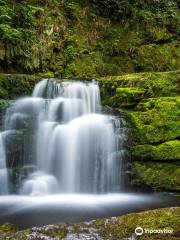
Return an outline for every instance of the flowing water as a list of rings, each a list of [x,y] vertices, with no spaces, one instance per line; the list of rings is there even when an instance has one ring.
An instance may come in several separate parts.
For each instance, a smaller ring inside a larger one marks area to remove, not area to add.
[[[127,182],[126,173],[129,157],[127,149],[127,130],[125,121],[120,117],[104,114],[101,105],[99,87],[95,81],[89,82],[56,82],[45,78],[35,86],[32,96],[15,100],[7,110],[4,123],[4,132],[0,133],[0,223],[7,221],[26,227],[64,221],[72,221],[89,220],[94,218],[118,215],[137,210],[142,210],[159,206],[171,206],[175,204],[174,200],[169,201],[169,197],[140,195],[136,194],[123,194]]]
[[[15,192],[24,195],[31,195],[36,196],[57,193],[102,193],[117,192],[123,189],[124,183],[124,173],[123,168],[124,162],[127,152],[124,146],[126,139],[126,130],[124,121],[113,116],[102,114],[100,98],[99,87],[96,82],[67,82],[57,83],[48,79],[44,79],[35,86],[32,97],[23,98],[16,101],[8,108],[5,119],[5,129],[8,133],[5,143],[7,149],[6,154],[8,165],[16,174],[11,174],[11,192]],[[16,186],[13,186],[12,182],[17,182]],[[14,175],[17,175],[15,180]]]
[[[6,165],[6,160],[4,144],[3,137],[3,133],[0,133],[0,195],[5,194],[9,193],[8,192],[8,173]]]

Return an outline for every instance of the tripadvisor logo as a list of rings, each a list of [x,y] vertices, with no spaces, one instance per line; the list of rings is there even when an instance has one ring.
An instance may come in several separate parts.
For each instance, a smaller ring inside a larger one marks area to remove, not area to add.
[[[144,234],[171,234],[173,233],[173,229],[150,229],[146,228],[144,229],[141,227],[137,227],[135,230],[135,234],[138,236],[140,236]]]
[[[143,228],[141,227],[137,227],[135,230],[135,234],[139,236],[143,234],[144,232]]]

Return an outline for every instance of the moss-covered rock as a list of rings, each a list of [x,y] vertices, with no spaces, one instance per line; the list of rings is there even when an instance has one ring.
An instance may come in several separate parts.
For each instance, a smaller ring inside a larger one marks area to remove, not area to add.
[[[102,99],[104,105],[112,106],[117,108],[121,106],[123,102],[122,99],[118,99],[116,93],[117,95],[116,89],[127,88],[134,89],[136,92],[140,90],[144,92],[143,97],[144,98],[167,97],[171,97],[179,95],[180,85],[180,71],[173,71],[171,72],[156,72],[136,73],[118,76],[112,76],[100,78],[98,79],[99,81]],[[139,103],[137,101],[135,104]]]
[[[3,125],[4,115],[6,111],[6,108],[9,107],[12,101],[10,100],[8,100],[0,99],[0,127],[2,123]]]
[[[168,209],[159,209],[150,211],[146,211],[141,213],[129,214],[118,218],[112,219],[111,219],[104,224],[104,220],[99,220],[94,223],[98,226],[98,227],[102,236],[106,239],[112,240],[119,239],[125,240],[129,237],[132,237],[132,239],[136,239],[137,237],[134,233],[135,229],[140,226],[144,229],[169,229],[173,230],[173,234],[142,234],[144,235],[138,237],[138,239],[145,240],[157,240],[166,239],[173,240],[178,239],[178,234],[176,238],[176,235],[179,230],[179,219],[178,221],[179,208],[172,208]]]
[[[173,141],[169,141],[156,146],[151,145],[149,144],[141,145],[137,145],[132,148],[132,156],[134,160],[141,160],[146,161],[150,160],[157,161],[180,161],[180,142],[179,140],[175,140]]]
[[[150,98],[138,104],[135,110],[128,113],[130,117],[130,121],[132,125],[132,135],[134,140],[132,150],[132,160],[135,161],[143,160],[144,161],[170,161],[173,163],[167,164],[163,163],[161,164],[150,162],[146,163],[140,162],[134,162],[134,167],[136,171],[138,177],[133,176],[136,183],[139,182],[139,185],[146,184],[149,186],[154,187],[160,189],[165,189],[169,191],[178,191],[180,190],[179,186],[180,182],[178,177],[180,173],[177,165],[172,162],[180,160],[180,143],[178,139],[180,138],[180,123],[179,119],[180,113],[180,106],[179,97],[161,97],[159,98]]]
[[[117,91],[110,97],[103,101],[103,104],[108,105],[109,105],[114,108],[117,108],[117,106],[123,108],[133,107],[136,106],[139,101],[142,100],[145,94],[145,90],[140,88],[134,88],[120,87],[116,88],[113,84],[112,88],[112,92],[113,90]]]
[[[178,240],[179,230],[179,220],[180,208],[171,207],[173,208],[157,209],[149,211],[145,211],[140,213],[134,213],[126,215],[119,217],[115,217],[107,219],[101,219],[89,222],[76,223],[68,224],[59,224],[41,227],[33,227],[35,228],[19,231],[11,224],[0,225],[0,240],[9,239],[17,240],[40,239],[85,239],[120,240],[125,240],[131,238],[136,240],[135,230],[137,227],[141,227],[145,230],[146,229],[151,229],[155,230],[159,229],[164,230],[166,229],[167,233],[145,233],[141,236],[138,237],[138,239],[145,240],[163,240],[167,239],[172,240]],[[169,230],[169,234],[167,230]]]
[[[10,107],[10,105],[12,102],[13,101],[9,100],[0,99],[0,113],[4,111],[9,105]]]
[[[165,97],[159,98],[148,99],[140,103],[134,111],[130,113],[131,122],[133,127],[133,133],[134,141],[140,144],[158,143],[180,138],[180,97]]]
[[[120,93],[120,95],[115,94],[113,97],[106,98],[103,102],[104,104],[114,108],[119,108],[119,106],[126,107],[125,115],[132,128],[132,135],[134,143],[139,145],[148,144],[161,143],[172,140],[180,138],[180,97],[176,96],[177,97],[166,97],[148,98],[141,101],[136,98],[133,102],[133,98],[129,98],[123,97]],[[131,110],[128,110],[127,106],[131,106]]]
[[[134,175],[132,179],[132,183],[137,186],[141,186],[143,184],[147,185],[156,189],[162,190],[173,191],[180,191],[180,180],[179,175],[180,177],[180,171],[179,164],[177,163],[165,163],[145,162],[133,162],[133,166],[132,168]],[[166,153],[169,154],[171,153]]]
[[[11,234],[15,233],[18,229],[17,228],[15,225],[8,223],[4,223],[6,224],[0,225],[0,238],[1,240],[1,236],[4,234],[8,235]]]
[[[180,146],[179,142],[180,136],[180,99],[179,95],[180,87],[180,71],[174,71],[172,72],[156,72],[136,73],[118,76],[104,77],[99,79],[99,83],[102,97],[102,103],[106,106],[117,109],[117,111],[123,112],[127,122],[131,129],[132,146],[131,150],[132,154],[132,160],[137,174],[132,176],[134,181],[140,185],[145,184],[149,186],[172,191],[179,190],[178,183],[178,173],[177,165],[173,161],[180,161]],[[172,162],[168,164],[162,163],[156,163],[155,161],[165,161]],[[147,163],[133,161],[146,161]],[[154,161],[153,163],[147,161]]]
[[[0,99],[14,99],[18,97],[30,95],[32,94],[32,91],[36,83],[42,78],[52,77],[54,76],[50,71],[49,73],[33,75],[23,74],[6,74],[0,73]]]

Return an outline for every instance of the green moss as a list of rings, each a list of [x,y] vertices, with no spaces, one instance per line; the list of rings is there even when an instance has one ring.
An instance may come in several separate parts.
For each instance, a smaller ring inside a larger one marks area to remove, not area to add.
[[[2,123],[2,122],[4,118],[3,118],[7,107],[10,107],[8,106],[12,103],[11,102],[10,100],[4,100],[0,99],[0,123]]]
[[[4,110],[10,105],[11,101],[9,100],[0,100],[0,112],[2,112]]]
[[[0,225],[0,236],[2,233],[6,233],[13,232],[17,231],[17,229],[14,225],[9,223],[4,223],[6,224]]]
[[[0,58],[1,62],[0,71],[7,72],[23,73],[46,72],[50,71],[54,72],[55,76],[88,78],[111,75],[118,75],[124,73],[151,71],[160,71],[175,70],[179,68],[180,62],[180,44],[178,40],[179,34],[179,24],[180,20],[177,2],[174,0],[153,3],[145,1],[134,1],[130,4],[126,1],[120,2],[116,1],[115,6],[108,1],[99,6],[99,1],[53,1],[47,0],[47,4],[31,0],[25,5],[22,3],[14,4],[14,2],[3,0],[1,10],[1,41]],[[118,14],[114,20],[114,13]],[[100,52],[101,56],[96,60]],[[104,17],[104,12],[108,12]]]
[[[137,73],[118,76],[111,76],[104,78],[99,78],[99,83],[101,88],[102,96],[103,100],[107,100],[107,99],[115,94],[115,91],[112,91],[112,86],[116,85],[116,88],[137,88],[144,89],[145,91],[144,98],[154,97],[169,96],[167,97],[174,96],[175,96],[179,94],[180,84],[180,71],[173,71],[171,72],[153,72]]]
[[[141,162],[134,162],[133,165],[132,169],[133,169],[135,175],[133,177],[132,183],[139,186],[143,184],[145,184],[152,187],[160,190],[175,191],[179,191],[180,189],[180,177],[179,179],[180,173],[180,169],[178,164],[172,163],[163,163],[145,162],[147,163]]]
[[[180,78],[179,71],[176,72],[150,73],[130,74],[126,75],[103,78],[99,80],[103,105],[113,108],[120,109],[124,108],[124,115],[128,124],[132,129],[132,142],[134,147],[132,149],[132,159],[143,160],[167,161],[171,160],[179,160],[179,152],[177,144],[174,145],[170,144],[164,144],[159,147],[151,145],[153,144],[158,144],[180,138],[180,123],[179,119],[180,113],[180,106],[179,89]],[[171,151],[171,155],[166,153]],[[172,143],[177,143],[176,141]]]
[[[49,71],[48,72],[36,74],[37,78],[39,76],[41,78],[54,78],[54,76],[55,76],[53,72]]]
[[[136,49],[134,55],[133,54],[135,66],[136,71],[171,71],[175,69],[178,69],[180,65],[180,51],[179,42],[174,41],[173,43],[158,45],[154,43],[152,44],[143,45]]]
[[[139,226],[145,229],[164,229],[173,230],[173,234],[150,234],[146,233],[141,236],[140,239],[145,240],[159,240],[163,239],[176,240],[177,238],[179,226],[179,220],[180,208],[174,208],[158,209],[137,213],[133,213],[122,216],[121,217],[105,219],[100,219],[87,223],[61,224],[42,227],[38,228],[37,226],[35,233],[32,229],[21,231],[11,232],[7,232],[6,235],[0,237],[1,240],[7,239],[22,240],[29,239],[28,235],[32,233],[36,236],[37,239],[42,238],[42,233],[44,237],[56,237],[61,239],[67,237],[68,231],[75,237],[79,237],[83,236],[89,238],[107,239],[111,240],[120,239],[126,239],[132,237],[136,237],[134,233],[135,229]]]
[[[136,98],[140,98],[141,99],[143,98],[144,90],[139,88],[116,88],[116,91],[119,95],[128,99],[129,98],[133,98],[134,102]]]
[[[15,234],[18,230],[15,225],[8,223],[4,223],[6,224],[0,225],[0,240],[8,239],[6,237],[10,236]]]
[[[32,91],[35,85],[42,77],[42,76],[46,76],[46,74],[31,75],[21,74],[2,74],[1,72],[0,76],[0,98],[3,99],[13,99],[22,96],[31,95],[32,93]],[[48,72],[48,76],[50,76],[49,74]],[[2,91],[3,94],[1,94]]]
[[[180,97],[172,97],[170,98],[159,98],[149,99],[145,101],[140,103],[137,107],[136,111],[130,113],[131,121],[133,127],[134,141],[140,144],[151,143],[156,143],[163,142],[180,138],[180,123],[179,119],[180,109]]]
[[[8,97],[8,92],[4,89],[1,87],[0,90],[0,99],[7,99]]]
[[[179,142],[180,136],[180,99],[179,95],[180,83],[180,72],[178,71],[172,72],[152,72],[128,74],[124,75],[99,78],[99,83],[101,91],[102,101],[104,105],[116,109],[121,112],[123,111],[129,126],[131,127],[132,149],[132,160],[143,160],[144,162],[135,162],[133,163],[136,174],[132,177],[134,183],[138,184],[140,186],[144,184],[160,189],[165,189],[168,191],[175,191],[179,190],[179,184],[178,177],[179,171],[174,161],[180,161],[180,146]],[[158,161],[170,161],[173,162],[169,164],[163,163],[158,163]],[[131,101],[127,102],[127,94],[132,96]],[[143,91],[142,99],[140,93],[137,92],[139,89]],[[121,95],[125,96],[123,99]]]
[[[98,227],[100,230],[101,235],[106,239],[112,240],[117,239],[124,239],[131,236],[136,237],[134,233],[134,231],[138,225],[144,229],[146,228],[149,229],[165,229],[163,228],[174,230],[175,234],[178,230],[179,219],[178,221],[179,208],[172,208],[170,209],[161,209],[149,211],[147,211],[140,213],[130,214],[120,217],[115,220],[110,220],[106,222],[106,225],[104,225],[104,221],[102,220],[98,222]],[[143,234],[140,238],[140,239],[144,240],[167,239],[174,240],[177,238],[172,234],[173,235],[167,234],[157,234],[159,235],[153,234],[155,235],[149,234]]]
[[[155,146],[147,144],[145,145],[137,145],[132,148],[132,158],[135,160],[141,160],[146,161],[150,160],[161,161],[167,161],[180,160],[180,142],[179,140],[175,140],[173,141],[169,141],[159,145]]]
[[[143,99],[145,91],[144,89],[140,88],[131,88],[123,87],[125,88],[120,87],[116,88],[116,84],[115,84],[111,86],[111,91],[115,92],[112,96],[103,101],[104,106],[105,105],[109,105],[112,107],[122,107],[135,106],[139,101]]]

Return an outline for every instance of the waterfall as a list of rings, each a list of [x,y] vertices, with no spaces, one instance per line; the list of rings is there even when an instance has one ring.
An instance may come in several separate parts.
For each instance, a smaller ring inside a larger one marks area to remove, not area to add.
[[[8,175],[6,166],[6,162],[5,151],[3,137],[3,133],[0,133],[0,194],[7,194],[8,192]]]
[[[50,79],[44,79],[35,86],[32,96],[20,99],[11,105],[7,110],[5,121],[5,129],[8,133],[8,137],[6,137],[6,154],[10,167],[19,169],[18,172],[19,176],[18,181],[19,186],[18,193],[26,195],[36,195],[58,193],[97,193],[118,192],[123,188],[124,170],[124,161],[126,154],[125,145],[126,137],[125,122],[113,116],[103,114],[102,110],[98,83],[94,81],[90,82],[72,82],[66,81],[58,83]],[[0,138],[0,149],[2,144]]]

